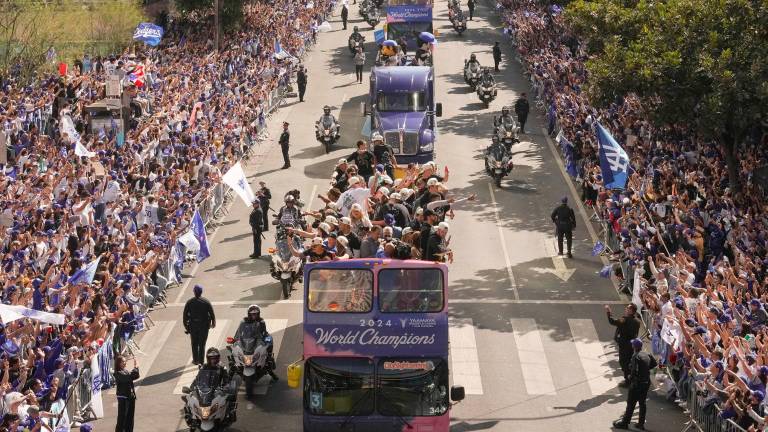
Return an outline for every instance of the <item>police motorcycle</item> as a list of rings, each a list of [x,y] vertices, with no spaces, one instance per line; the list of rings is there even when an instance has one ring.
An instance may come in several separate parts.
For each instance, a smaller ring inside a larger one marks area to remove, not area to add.
[[[340,136],[340,126],[336,120],[335,117],[330,114],[331,109],[327,105],[323,107],[324,113],[319,120],[315,122],[316,128],[316,139],[325,147],[325,153],[329,153],[332,145],[336,143]]]
[[[497,90],[496,86],[495,81],[491,73],[489,68],[484,68],[482,77],[477,85],[477,94],[480,100],[484,104],[485,108],[488,108],[490,103],[494,100],[497,95]]]
[[[236,396],[238,381],[232,379],[232,371],[227,372],[225,368],[219,367],[220,353],[217,348],[209,348],[206,354],[208,364],[201,366],[191,388],[186,386],[182,388],[182,399],[185,403],[184,412],[185,421],[191,432],[216,432],[224,430],[236,421],[236,411],[237,407]]]
[[[366,15],[366,21],[369,26],[373,29],[380,21],[380,13],[379,8],[372,4],[369,10]]]
[[[362,51],[365,40],[365,36],[364,36],[358,32],[358,28],[356,25],[353,29],[353,33],[350,36],[348,40],[348,47],[353,57],[356,53],[359,47]],[[366,17],[366,21],[368,20]]]
[[[274,382],[278,379],[274,372],[276,365],[273,354],[273,338],[266,332],[266,328],[261,329],[260,326],[264,326],[264,322],[260,318],[260,308],[256,305],[251,305],[248,309],[246,319],[241,322],[234,337],[227,337],[228,350],[232,353],[230,360],[230,368],[242,377],[247,398],[252,398],[255,384],[266,375],[271,375]]]
[[[519,129],[514,119],[511,115],[511,110],[509,106],[502,107],[502,115],[499,117],[494,117],[494,128],[495,126],[494,134],[498,137],[500,142],[510,151],[513,144],[520,142],[518,137]]]
[[[458,0],[449,0],[448,5],[448,14],[449,20],[453,25],[457,15],[457,14],[461,12],[460,4]]]
[[[301,258],[293,256],[288,245],[288,241],[293,241],[295,250],[301,250],[303,247],[300,241],[292,236],[290,236],[288,232],[292,225],[278,224],[276,229],[275,244],[275,248],[268,249],[271,258],[270,265],[270,275],[281,283],[282,292],[284,299],[288,299],[295,284],[302,281],[304,261]]]
[[[462,10],[458,9],[454,15],[451,21],[454,30],[460,35],[467,29],[467,19]]]
[[[361,0],[359,4],[359,14],[366,22],[368,19],[368,12],[373,4],[373,1],[369,0]]]
[[[511,172],[514,167],[511,152],[501,143],[497,135],[492,135],[492,143],[485,151],[485,170],[494,180],[495,186],[500,187],[501,185],[501,180]]]
[[[464,61],[464,78],[466,83],[470,85],[472,91],[476,91],[476,86],[480,79],[481,66],[477,60],[475,54],[471,54],[470,59]]]

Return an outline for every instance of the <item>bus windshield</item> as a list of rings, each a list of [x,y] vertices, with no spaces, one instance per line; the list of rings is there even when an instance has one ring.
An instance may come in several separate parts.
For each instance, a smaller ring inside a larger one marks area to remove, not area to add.
[[[363,416],[372,414],[374,409],[374,368],[372,360],[364,358],[316,357],[306,361],[304,390],[305,406],[312,415],[358,415]]]
[[[449,408],[448,391],[448,368],[445,360],[437,358],[429,359],[407,359],[389,358],[379,362],[378,373],[377,409],[381,415],[406,417],[421,416],[439,416],[445,413]]]
[[[382,312],[440,312],[444,306],[444,297],[443,274],[439,269],[429,268],[404,268],[402,269],[383,269],[378,274],[378,287],[380,308]]]
[[[408,112],[427,111],[425,93],[423,92],[411,92],[409,93],[381,93],[378,95],[377,110],[383,112],[395,111],[397,112],[404,111]]]
[[[336,269],[320,268],[311,270],[309,275],[308,296],[308,307],[311,312],[332,312],[361,313],[368,312],[372,309],[373,286],[373,273],[366,269]]]

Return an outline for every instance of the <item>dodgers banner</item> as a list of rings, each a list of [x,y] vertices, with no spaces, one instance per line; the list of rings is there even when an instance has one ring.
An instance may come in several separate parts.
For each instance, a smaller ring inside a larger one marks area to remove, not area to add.
[[[133,39],[136,40],[141,41],[148,45],[153,46],[157,46],[160,42],[164,33],[163,28],[154,24],[150,23],[140,23],[135,30],[133,35]]]
[[[432,22],[432,8],[430,7],[407,5],[409,6],[392,6],[387,9],[387,23],[396,22]]]

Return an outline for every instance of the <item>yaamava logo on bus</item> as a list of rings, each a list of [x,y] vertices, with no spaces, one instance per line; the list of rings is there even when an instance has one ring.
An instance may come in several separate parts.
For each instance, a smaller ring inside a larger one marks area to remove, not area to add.
[[[414,345],[431,345],[435,343],[435,334],[427,335],[418,335],[411,333],[407,333],[395,335],[381,335],[377,329],[355,330],[351,330],[345,333],[340,333],[338,327],[331,328],[333,329],[315,328],[316,340],[317,345],[388,345],[394,348],[401,346]]]

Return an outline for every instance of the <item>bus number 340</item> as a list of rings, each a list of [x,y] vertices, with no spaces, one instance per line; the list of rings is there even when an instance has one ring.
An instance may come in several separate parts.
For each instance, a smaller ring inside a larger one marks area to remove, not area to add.
[[[384,320],[376,320],[370,319],[368,320],[363,319],[359,320],[361,328],[362,327],[392,327],[391,320],[382,321]]]

